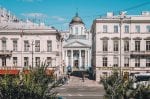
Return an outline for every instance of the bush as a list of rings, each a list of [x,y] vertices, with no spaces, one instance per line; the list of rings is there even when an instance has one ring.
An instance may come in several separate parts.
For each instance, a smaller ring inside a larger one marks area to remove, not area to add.
[[[31,69],[29,74],[25,74],[21,73],[20,76],[15,76],[5,75],[0,77],[0,99],[51,99],[51,98],[56,96],[57,94],[56,92],[50,91],[52,90],[59,85],[59,83],[55,82],[54,84],[55,80],[54,76],[50,76],[45,73],[47,66],[46,65],[42,65],[33,69]],[[53,84],[52,86],[48,87],[49,84]]]

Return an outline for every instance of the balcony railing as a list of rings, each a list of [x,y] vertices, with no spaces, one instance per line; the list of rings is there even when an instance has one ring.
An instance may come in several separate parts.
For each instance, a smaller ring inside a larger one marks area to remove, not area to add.
[[[0,56],[5,56],[6,55],[11,56],[12,55],[12,51],[10,50],[0,50]]]
[[[150,51],[131,51],[130,53],[131,57],[135,57],[138,56],[143,57],[150,56]]]

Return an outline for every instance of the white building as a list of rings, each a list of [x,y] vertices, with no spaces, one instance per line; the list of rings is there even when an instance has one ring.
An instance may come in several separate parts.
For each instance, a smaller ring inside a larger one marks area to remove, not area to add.
[[[66,67],[64,67],[64,71],[66,70],[68,66],[71,66],[72,68],[72,70],[86,70],[90,68],[91,66],[91,37],[90,39],[91,35],[90,32],[87,31],[85,27],[85,25],[82,20],[78,15],[78,13],[76,13],[76,15],[71,21],[69,25],[69,29],[68,33],[66,30],[66,32],[62,32],[62,36],[64,37],[63,46],[62,45],[63,49],[63,59]]]
[[[45,26],[44,23],[37,24],[32,22],[28,20],[25,22],[19,20],[15,17],[11,16],[10,12],[6,11],[5,9],[1,8],[0,11],[0,57],[0,67],[3,68],[15,68],[22,69],[23,67],[27,68],[30,67],[34,67],[39,65],[45,62],[51,68],[57,69],[61,68],[60,61],[60,36],[59,32],[55,29],[51,27]]]
[[[92,55],[92,66],[95,68],[96,78],[97,81],[100,81],[100,77],[107,76],[108,76],[112,73],[113,69],[116,69],[123,74],[126,73],[132,74],[130,73],[149,72],[150,72],[150,12],[146,11],[139,15],[128,15],[127,16],[125,12],[123,12],[119,15],[113,15],[113,13],[109,12],[106,17],[96,18],[93,22],[91,30],[92,34],[92,50],[93,48]]]

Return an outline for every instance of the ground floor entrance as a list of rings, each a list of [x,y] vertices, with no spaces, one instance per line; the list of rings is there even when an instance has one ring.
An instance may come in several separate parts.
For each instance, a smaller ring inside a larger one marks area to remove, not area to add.
[[[63,55],[66,67],[71,66],[71,67],[73,71],[76,70],[85,70],[89,69],[91,62],[91,58],[90,53],[91,55],[90,49],[79,49],[75,48],[77,49],[72,48],[64,50]]]

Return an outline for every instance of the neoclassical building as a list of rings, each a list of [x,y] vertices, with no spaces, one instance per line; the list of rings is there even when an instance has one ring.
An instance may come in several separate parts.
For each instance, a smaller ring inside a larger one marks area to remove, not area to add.
[[[63,44],[63,60],[65,65],[64,70],[65,71],[69,65],[70,66],[72,67],[72,70],[86,70],[90,68],[91,66],[91,36],[90,32],[86,30],[85,25],[81,18],[77,15],[79,14],[77,12],[76,14],[71,21],[69,25],[69,31],[67,32],[63,32],[62,34],[64,39]]]
[[[26,21],[21,21],[11,14],[10,12],[3,8],[1,8],[0,11],[0,68],[1,70],[6,69],[16,69],[21,70],[24,68],[35,67],[40,65],[43,63],[45,63],[50,68],[56,70],[60,70],[58,73],[62,72],[61,71],[61,62],[60,57],[61,57],[60,46],[60,33],[54,28],[44,25],[44,23],[39,23],[41,24],[34,23],[28,20]]]
[[[100,77],[108,76],[112,74],[113,70],[116,69],[122,74],[128,74],[141,73],[150,72],[150,12],[146,11],[144,11],[139,15],[128,15],[124,12],[123,12],[119,15],[115,15],[111,12],[107,13],[107,16],[95,19],[93,22],[91,29],[92,35],[92,65],[95,69],[96,80],[100,82]]]

